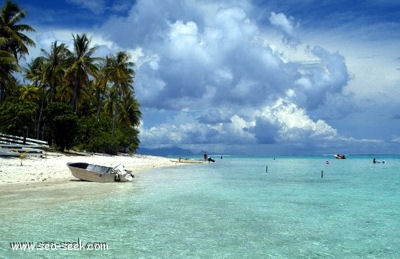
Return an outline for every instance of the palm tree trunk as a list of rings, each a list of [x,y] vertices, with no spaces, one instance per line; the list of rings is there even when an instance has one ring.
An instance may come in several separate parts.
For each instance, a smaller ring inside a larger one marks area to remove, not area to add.
[[[117,105],[114,112],[113,117],[112,133],[112,134],[113,139],[115,135],[115,131],[118,115],[119,111],[118,107],[118,103]]]
[[[74,84],[74,89],[72,98],[71,102],[72,110],[75,112],[77,112],[77,94],[79,86],[77,85],[79,84],[78,81],[75,81]]]
[[[97,97],[97,108],[96,115],[97,121],[100,121],[100,117],[101,105],[101,94],[98,90]]]
[[[43,112],[44,100],[44,98],[45,100],[44,95],[42,91],[41,102],[41,104],[38,118],[37,127],[37,139],[40,139],[40,125]]]

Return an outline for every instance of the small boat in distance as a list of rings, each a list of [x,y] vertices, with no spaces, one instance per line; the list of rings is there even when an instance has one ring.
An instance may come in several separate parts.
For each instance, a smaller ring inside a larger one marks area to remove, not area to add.
[[[70,162],[66,164],[70,170],[73,176],[81,180],[95,182],[128,182],[133,181],[134,175],[129,171],[125,170],[122,164],[118,164],[117,166],[113,167],[91,164],[83,162]]]
[[[373,164],[380,163],[384,164],[385,162],[385,160],[378,160],[374,158],[373,159]]]
[[[174,159],[170,160],[171,162],[178,163],[196,164],[201,164],[206,163],[205,161],[201,160],[195,160],[184,158],[180,158],[178,159]]]
[[[341,154],[336,154],[333,156],[337,159],[346,159],[345,155]]]

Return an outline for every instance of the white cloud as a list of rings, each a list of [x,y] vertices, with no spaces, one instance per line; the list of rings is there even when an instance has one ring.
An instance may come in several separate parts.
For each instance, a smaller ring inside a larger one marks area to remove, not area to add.
[[[314,121],[307,115],[305,110],[297,106],[296,104],[288,102],[282,99],[278,99],[274,105],[265,107],[257,114],[257,124],[260,122],[266,124],[262,121],[268,121],[267,126],[276,129],[275,137],[275,141],[292,142],[300,142],[307,143],[307,142],[325,139],[331,139],[337,137],[337,131],[321,119]],[[258,134],[262,134],[259,128],[258,130]]]
[[[282,52],[274,52],[266,40],[259,25],[253,20],[249,18],[251,14],[247,6],[225,7],[213,8],[213,4],[200,2],[194,7],[190,1],[176,6],[173,12],[166,16],[165,11],[171,11],[167,3],[159,3],[156,8],[153,1],[139,1],[127,18],[107,22],[103,30],[109,31],[110,27],[119,27],[125,38],[138,39],[132,47],[142,49],[137,57],[138,68],[136,82],[137,95],[143,106],[169,110],[196,111],[201,117],[191,119],[173,118],[174,124],[165,122],[156,127],[146,130],[141,134],[142,142],[149,144],[158,141],[168,141],[172,144],[187,144],[191,142],[206,143],[249,143],[283,141],[296,141],[329,138],[338,133],[323,120],[312,121],[307,114],[307,109],[314,109],[324,104],[333,93],[340,94],[348,79],[345,62],[338,53],[332,53],[318,46],[310,48],[306,46],[295,51],[309,54],[300,54],[297,60],[288,61],[283,58]],[[294,20],[281,13],[271,13],[271,22],[283,30],[286,36],[294,37],[295,31]],[[274,116],[269,118],[255,117],[255,111],[268,108],[274,109]],[[281,98],[286,98],[292,104],[273,107]],[[193,16],[180,16],[175,20],[173,15],[182,13],[184,9]],[[138,40],[139,34],[127,28],[138,28],[142,33]],[[113,32],[115,40],[119,39],[120,35]],[[263,131],[269,132],[266,137],[261,135]],[[172,132],[180,132],[178,139]],[[294,51],[292,47],[288,46],[289,51]],[[207,120],[198,120],[207,116]],[[154,19],[149,23],[149,16]],[[216,118],[209,114],[217,114]],[[225,113],[222,117],[221,110]]]
[[[159,123],[143,124],[141,136],[142,145],[188,145],[195,143],[206,145],[211,143],[228,144],[261,144],[289,146],[293,143],[313,147],[327,143],[336,145],[353,143],[366,144],[369,140],[363,136],[359,138],[342,137],[344,130],[349,121],[343,119],[370,106],[378,104],[382,113],[390,109],[395,112],[399,105],[400,91],[398,87],[400,77],[398,60],[393,57],[394,49],[386,46],[396,46],[397,40],[380,46],[381,42],[365,44],[339,28],[333,33],[301,27],[296,18],[286,13],[270,11],[267,23],[257,20],[258,9],[252,6],[250,1],[174,1],[138,0],[125,17],[113,16],[93,32],[93,43],[99,46],[102,54],[121,49],[127,50],[136,64],[135,91],[143,109],[159,110],[171,115],[157,118]],[[38,37],[41,46],[49,45],[54,39],[69,42],[73,39],[69,31],[57,30]],[[362,35],[361,29],[355,34]],[[186,116],[178,115],[182,111]]]
[[[391,141],[396,143],[400,143],[400,136],[397,136],[393,137]]]
[[[296,34],[296,29],[297,25],[294,24],[294,20],[292,17],[288,17],[283,13],[279,13],[271,12],[269,18],[270,23],[277,28],[282,32],[283,32],[284,37],[282,39],[285,43],[289,43],[291,46],[295,46],[300,43],[298,38]]]
[[[276,26],[283,30],[287,35],[293,35],[294,30],[292,22],[285,14],[281,13],[279,13],[271,12],[269,19],[272,25]]]

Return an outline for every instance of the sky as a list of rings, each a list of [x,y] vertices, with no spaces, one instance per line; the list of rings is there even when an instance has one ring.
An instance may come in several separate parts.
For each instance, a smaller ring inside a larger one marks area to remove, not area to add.
[[[141,148],[177,147],[199,153],[204,151],[217,154],[263,155],[316,154],[379,154],[400,153],[400,2],[396,0],[374,0],[354,1],[334,0],[135,0],[56,0],[18,0],[18,5],[28,13],[24,22],[35,28],[36,32],[28,35],[36,42],[36,47],[31,49],[27,61],[40,55],[40,48],[48,50],[53,41],[63,42],[72,47],[72,34],[87,33],[93,45],[98,47],[97,55],[104,56],[121,50],[128,51],[134,64],[136,73],[134,87],[143,115],[140,130]]]

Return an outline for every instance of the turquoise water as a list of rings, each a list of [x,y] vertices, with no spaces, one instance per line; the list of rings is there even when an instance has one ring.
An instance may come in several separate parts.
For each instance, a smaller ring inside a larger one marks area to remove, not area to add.
[[[344,160],[335,160],[328,156],[290,157],[244,157],[227,156],[213,164],[204,164],[152,170],[138,175],[134,183],[114,184],[83,183],[79,188],[68,188],[58,187],[54,190],[9,193],[0,197],[1,218],[0,256],[7,258],[23,257],[58,258],[94,258],[105,256],[114,258],[400,258],[400,169],[400,157],[394,156],[376,157],[387,160],[385,164],[372,164],[372,156],[351,156]],[[78,251],[66,250],[14,251],[10,248],[10,241],[49,242],[77,242],[79,238],[83,242],[107,242],[108,250]]]

